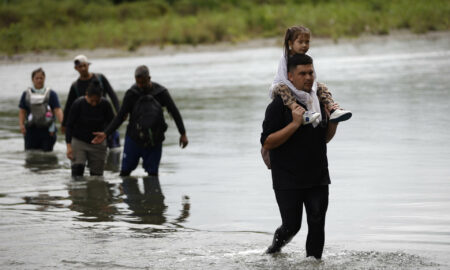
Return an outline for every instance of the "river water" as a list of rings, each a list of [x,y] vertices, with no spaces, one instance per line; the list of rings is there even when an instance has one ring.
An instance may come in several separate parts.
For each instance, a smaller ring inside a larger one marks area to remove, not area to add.
[[[23,152],[23,140],[17,126],[18,102],[21,93],[30,83],[31,70],[41,66],[47,72],[47,84],[55,89],[64,104],[70,83],[77,77],[70,61],[1,65],[0,78],[2,82],[0,144],[0,268],[9,269],[333,269],[450,269],[450,120],[450,35],[438,35],[342,42],[338,44],[312,45],[311,50],[319,80],[326,83],[342,107],[353,111],[353,118],[339,125],[336,136],[327,146],[332,181],[327,219],[325,252],[321,263],[306,259],[304,250],[306,222],[294,240],[277,256],[263,255],[264,250],[271,242],[274,231],[281,223],[271,184],[271,177],[259,154],[261,125],[268,99],[268,88],[276,70],[281,48],[242,49],[223,52],[180,53],[172,55],[132,58],[92,59],[91,71],[104,73],[121,96],[131,84],[135,67],[143,63],[150,67],[153,79],[169,89],[183,116],[190,142],[185,150],[177,146],[178,135],[174,123],[170,120],[160,171],[160,183],[146,178],[142,168],[137,169],[130,179],[120,179],[112,161],[103,178],[85,178],[78,181],[71,180],[69,163],[65,156],[65,144],[60,134],[53,154]]]

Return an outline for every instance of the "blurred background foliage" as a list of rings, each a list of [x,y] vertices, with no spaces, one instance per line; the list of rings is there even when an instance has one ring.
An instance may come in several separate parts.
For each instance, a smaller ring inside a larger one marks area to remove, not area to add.
[[[256,38],[277,37],[282,39],[286,28],[292,25],[304,25],[310,28],[314,36],[332,38],[336,40],[342,37],[352,37],[364,34],[386,34],[395,29],[407,29],[415,33],[424,33],[428,31],[449,31],[450,0],[260,0],[146,0],[92,0],[2,0],[0,7],[0,52],[10,55],[23,52],[59,49],[96,48],[121,48],[132,51],[143,45],[192,44],[209,44],[222,41],[235,42]]]

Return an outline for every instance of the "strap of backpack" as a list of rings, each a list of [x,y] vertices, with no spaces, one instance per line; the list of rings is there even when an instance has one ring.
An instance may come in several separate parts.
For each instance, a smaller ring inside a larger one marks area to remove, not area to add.
[[[94,73],[94,75],[99,82],[99,84],[102,90],[104,90],[104,84],[103,86],[102,76],[100,74]]]
[[[30,87],[28,87],[26,91],[25,100],[25,102],[29,109],[30,107],[31,109],[31,97],[32,91]]]
[[[104,87],[102,79],[101,80],[102,76],[99,74],[93,73],[95,77],[99,82],[99,84],[102,90],[104,90]],[[76,96],[77,98],[80,97],[79,91],[78,88],[78,80],[76,81],[72,84],[72,86],[75,90]]]
[[[78,84],[78,80],[76,80],[76,81],[72,83],[72,86],[75,91],[76,97],[77,99],[80,95],[79,96]]]
[[[48,87],[47,87],[44,94],[44,102],[46,105],[50,105],[49,104],[51,89]]]
[[[45,89],[44,97],[45,95],[45,101],[47,102],[49,101],[51,89],[48,87]]]

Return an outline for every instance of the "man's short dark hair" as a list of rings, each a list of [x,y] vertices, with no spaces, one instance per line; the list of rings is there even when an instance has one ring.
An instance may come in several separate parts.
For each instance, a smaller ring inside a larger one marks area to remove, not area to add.
[[[142,66],[138,66],[135,71],[135,77],[137,78],[141,77],[142,78],[147,78],[151,75],[150,74],[148,67],[145,65],[140,65]]]
[[[288,72],[290,72],[294,69],[299,65],[308,65],[313,64],[313,59],[309,56],[305,54],[296,54],[294,55],[289,57],[288,60]]]
[[[95,96],[102,97],[102,88],[100,86],[100,82],[97,80],[93,80],[89,85],[86,91],[87,96],[92,97],[90,96]]]

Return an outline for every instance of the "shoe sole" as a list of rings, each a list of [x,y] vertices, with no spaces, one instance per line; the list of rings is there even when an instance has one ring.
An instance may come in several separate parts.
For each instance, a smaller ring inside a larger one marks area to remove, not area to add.
[[[328,120],[331,122],[334,123],[348,120],[349,119],[352,117],[352,113],[350,112],[345,114],[344,114],[336,118]]]

